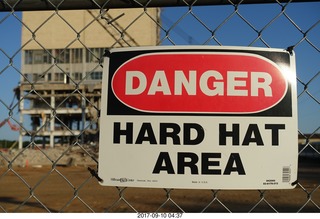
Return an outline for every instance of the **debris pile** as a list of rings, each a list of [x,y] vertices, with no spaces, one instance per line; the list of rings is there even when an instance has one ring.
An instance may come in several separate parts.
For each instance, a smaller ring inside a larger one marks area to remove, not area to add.
[[[0,167],[26,167],[39,167],[51,165],[58,166],[85,166],[96,165],[98,160],[98,147],[84,146],[83,148],[77,147],[68,147],[42,148],[38,148],[32,149],[32,148],[5,150],[0,150]]]

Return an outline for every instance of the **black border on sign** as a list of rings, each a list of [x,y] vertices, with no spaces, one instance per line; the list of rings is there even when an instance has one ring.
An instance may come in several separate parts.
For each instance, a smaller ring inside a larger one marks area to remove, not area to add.
[[[191,49],[181,48],[176,48],[172,49],[146,50],[118,51],[109,53],[108,55],[110,59],[109,66],[108,84],[107,111],[107,115],[112,115],[149,116],[153,115],[162,116],[228,116],[247,117],[246,116],[269,117],[292,117],[292,86],[289,82],[287,92],[283,98],[279,103],[272,107],[264,111],[259,112],[255,113],[246,113],[242,114],[236,113],[166,113],[168,112],[162,113],[144,112],[133,109],[125,105],[117,99],[112,90],[111,85],[112,78],[117,69],[124,63],[129,60],[137,56],[144,54],[153,53],[188,52],[224,52],[256,54],[266,58],[277,64],[283,64],[288,65],[288,69],[290,66],[290,56],[289,52],[283,51],[284,52],[272,51],[249,50],[233,49],[219,49],[217,48],[213,49],[189,48]],[[107,75],[103,75],[104,78]]]

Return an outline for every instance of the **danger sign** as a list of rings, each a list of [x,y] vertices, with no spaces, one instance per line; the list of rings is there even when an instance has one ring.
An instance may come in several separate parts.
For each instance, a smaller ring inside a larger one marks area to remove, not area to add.
[[[298,149],[295,68],[294,54],[284,50],[276,49],[233,47],[174,47],[147,47],[111,49],[104,62],[101,116],[98,176],[103,179],[102,185],[112,186],[211,189],[277,189],[294,188],[297,174]]]

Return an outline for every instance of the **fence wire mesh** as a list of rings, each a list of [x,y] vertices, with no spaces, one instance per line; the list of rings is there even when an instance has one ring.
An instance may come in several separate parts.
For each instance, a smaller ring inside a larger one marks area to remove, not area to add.
[[[320,72],[319,67],[320,47],[320,2],[299,3],[274,1],[268,5],[251,1],[222,1],[221,6],[214,1],[214,5],[210,5],[210,1],[179,1],[179,7],[172,1],[165,1],[166,6],[176,6],[172,7],[152,8],[162,5],[156,1],[118,1],[124,2],[126,9],[113,9],[113,1],[84,1],[80,3],[65,1],[40,1],[33,6],[22,1],[2,0],[0,16],[0,123],[0,211],[5,212],[320,212]],[[299,167],[297,188],[291,190],[269,190],[265,191],[241,190],[208,190],[156,189],[105,187],[100,186],[96,174],[98,159],[99,113],[103,48],[148,45],[194,45],[247,46],[285,48],[291,47],[295,51],[297,59],[297,70],[299,125]],[[84,70],[76,70],[77,66],[65,65],[71,63],[87,63]],[[61,38],[63,43],[48,41],[52,34],[58,42]],[[91,8],[81,11],[77,10],[81,4]],[[100,26],[99,32],[95,32],[94,26]],[[74,22],[83,19],[86,15],[86,22]],[[96,44],[100,39],[105,46]],[[37,19],[32,18],[32,14],[37,14]],[[207,6],[198,6],[199,2]],[[43,11],[31,11],[37,9]]]

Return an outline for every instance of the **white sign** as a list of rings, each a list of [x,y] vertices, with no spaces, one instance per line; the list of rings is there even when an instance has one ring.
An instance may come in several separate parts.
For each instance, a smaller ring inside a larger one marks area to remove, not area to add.
[[[111,186],[169,188],[216,189],[287,189],[295,187],[294,183],[297,179],[298,145],[295,58],[293,53],[285,50],[260,48],[193,46],[176,46],[174,47],[147,47],[111,49],[104,62],[103,82],[100,128],[99,163],[98,175],[103,179],[102,185]]]

